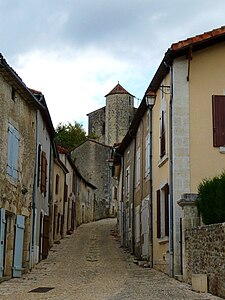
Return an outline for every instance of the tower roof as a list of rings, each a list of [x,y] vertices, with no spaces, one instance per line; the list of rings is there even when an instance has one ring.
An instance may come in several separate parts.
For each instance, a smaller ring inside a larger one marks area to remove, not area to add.
[[[128,94],[133,97],[134,97],[134,96],[124,89],[119,83],[118,81],[118,84],[106,95],[104,96],[106,97],[110,95],[119,94]]]

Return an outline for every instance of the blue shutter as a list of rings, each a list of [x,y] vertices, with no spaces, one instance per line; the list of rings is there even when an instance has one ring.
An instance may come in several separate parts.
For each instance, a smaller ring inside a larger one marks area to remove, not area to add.
[[[23,268],[22,267],[23,248],[24,237],[25,223],[25,217],[21,215],[17,215],[16,226],[16,231],[14,249],[14,253],[13,272],[13,277],[21,277]]]
[[[4,251],[5,247],[4,243],[5,239],[5,225],[6,221],[5,216],[5,210],[6,209],[2,208],[0,210],[0,277],[3,277],[4,263]]]
[[[11,176],[12,176],[13,164],[13,133],[12,126],[13,125],[9,124],[8,131],[8,158],[7,169],[7,173]]]
[[[15,179],[19,178],[18,177],[18,159],[19,141],[19,133],[17,129],[15,128],[9,123],[8,132],[8,156],[7,173]]]

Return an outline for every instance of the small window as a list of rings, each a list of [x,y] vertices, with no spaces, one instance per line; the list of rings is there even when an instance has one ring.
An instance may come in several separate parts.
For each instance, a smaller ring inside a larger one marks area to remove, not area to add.
[[[58,194],[59,190],[59,180],[60,178],[58,174],[56,176],[55,189],[55,194]]]
[[[16,92],[14,88],[12,88],[11,94],[11,98],[14,102],[16,98]]]
[[[66,183],[65,194],[65,202],[69,201],[68,200],[68,185]]]
[[[102,135],[106,134],[105,133],[105,122],[103,122],[102,127]]]
[[[130,188],[130,168],[129,165],[126,169],[126,196],[128,197],[129,196]]]
[[[90,206],[91,202],[91,195],[89,189],[87,192],[87,206]]]

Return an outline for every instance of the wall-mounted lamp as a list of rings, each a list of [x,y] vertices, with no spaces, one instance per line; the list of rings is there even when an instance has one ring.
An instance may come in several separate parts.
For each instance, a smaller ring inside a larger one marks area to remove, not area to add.
[[[146,94],[145,98],[147,107],[150,108],[152,108],[154,106],[156,99],[156,93],[152,91],[150,91]]]

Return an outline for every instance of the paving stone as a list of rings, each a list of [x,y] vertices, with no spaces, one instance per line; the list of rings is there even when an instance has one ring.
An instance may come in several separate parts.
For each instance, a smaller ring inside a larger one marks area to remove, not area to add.
[[[215,300],[220,298],[207,294],[200,294],[191,290],[191,287],[151,268],[144,268],[134,263],[134,257],[121,247],[118,238],[115,238],[115,220],[111,219],[106,219],[96,222],[80,226],[74,234],[68,236],[59,243],[61,244],[55,244],[51,250],[47,259],[39,263],[36,268],[22,277],[5,281],[0,284],[0,299],[9,300],[55,299],[60,300],[126,300],[143,300],[154,299],[167,300],[188,299],[195,300],[199,299],[208,300]],[[30,292],[36,289],[36,292]]]

